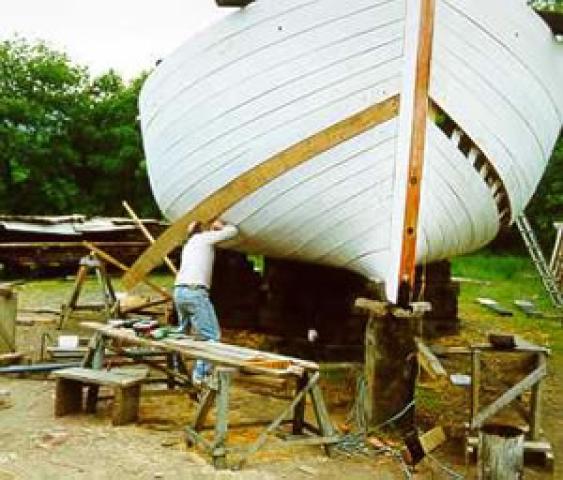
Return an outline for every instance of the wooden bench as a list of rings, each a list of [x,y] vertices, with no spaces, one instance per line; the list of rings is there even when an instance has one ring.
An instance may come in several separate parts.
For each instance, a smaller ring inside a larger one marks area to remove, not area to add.
[[[114,394],[114,400],[112,410],[112,425],[123,425],[136,421],[138,417],[139,404],[141,383],[145,377],[145,371],[141,374],[121,371],[109,371],[78,367],[59,370],[52,373],[56,379],[55,416],[62,416],[83,411],[83,387],[89,387],[86,403],[86,412],[95,413],[99,387],[106,386],[113,388]]]

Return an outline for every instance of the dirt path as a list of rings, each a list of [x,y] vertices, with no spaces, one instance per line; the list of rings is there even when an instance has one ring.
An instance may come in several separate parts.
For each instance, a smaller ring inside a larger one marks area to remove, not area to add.
[[[253,480],[322,478],[327,480],[344,478],[389,480],[403,477],[395,461],[383,457],[377,460],[328,459],[320,449],[311,447],[257,455],[242,472],[215,472],[204,456],[185,447],[182,435],[182,425],[193,411],[188,401],[179,395],[144,395],[141,407],[141,422],[135,426],[112,427],[109,421],[107,408],[103,408],[95,416],[79,415],[55,419],[52,413],[54,388],[51,381],[12,379],[1,378],[0,387],[12,391],[13,407],[0,411],[0,480],[16,479],[27,480],[93,479],[116,480],[181,479],[210,479],[237,478]],[[249,410],[256,410],[256,404],[249,401],[249,397],[242,395],[234,397],[234,422],[243,420]],[[262,413],[268,412],[275,405],[261,404]],[[249,433],[234,433],[234,441]]]

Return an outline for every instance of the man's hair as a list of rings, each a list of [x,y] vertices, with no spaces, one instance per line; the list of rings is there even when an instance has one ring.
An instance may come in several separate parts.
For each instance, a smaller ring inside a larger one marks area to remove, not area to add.
[[[189,224],[186,237],[186,241],[190,239],[189,238],[195,234],[200,233],[203,231],[203,227],[201,222],[199,221],[195,221]]]

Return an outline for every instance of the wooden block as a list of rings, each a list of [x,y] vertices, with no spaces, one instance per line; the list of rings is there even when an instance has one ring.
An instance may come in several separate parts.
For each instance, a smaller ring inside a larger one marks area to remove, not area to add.
[[[78,381],[61,378],[57,378],[55,393],[55,417],[63,416],[72,413],[80,412],[82,407],[82,384]]]
[[[126,387],[115,387],[115,395],[112,413],[112,424],[116,426],[123,425],[134,422],[138,420],[140,397],[140,390],[141,388],[139,384]]]
[[[421,435],[419,438],[422,448],[425,454],[429,453],[445,442],[446,440],[445,432],[441,426],[437,426]]]
[[[502,349],[512,349],[516,347],[516,341],[515,336],[511,334],[495,333],[490,333],[488,336],[489,341],[495,348]]]

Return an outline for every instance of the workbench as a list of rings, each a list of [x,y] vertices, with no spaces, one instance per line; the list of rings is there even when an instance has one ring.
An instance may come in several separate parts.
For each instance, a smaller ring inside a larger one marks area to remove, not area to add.
[[[296,358],[217,342],[202,341],[191,337],[155,339],[136,335],[132,329],[115,327],[93,322],[82,322],[82,326],[94,331],[82,364],[85,368],[99,369],[103,368],[105,351],[111,351],[124,356],[131,356],[132,347],[139,347],[145,351],[159,352],[176,355],[192,360],[201,359],[213,363],[215,367],[213,379],[202,393],[194,420],[186,429],[187,445],[200,445],[211,455],[215,468],[227,468],[227,454],[236,452],[240,455],[236,467],[242,467],[249,457],[265,446],[269,436],[275,432],[288,417],[292,424],[292,435],[283,442],[283,446],[312,445],[323,445],[328,456],[331,452],[331,447],[339,440],[328,413],[319,384],[320,371],[317,363]],[[230,387],[234,379],[240,377],[251,379],[258,376],[262,378],[283,379],[295,383],[295,389],[287,406],[271,421],[250,446],[227,446]],[[213,440],[209,440],[201,434],[206,417],[214,402],[216,406],[216,419]],[[317,425],[312,425],[305,421],[306,395],[310,396]],[[189,375],[166,368],[166,373],[185,383],[189,382]],[[149,359],[134,354],[135,361],[162,369]]]

